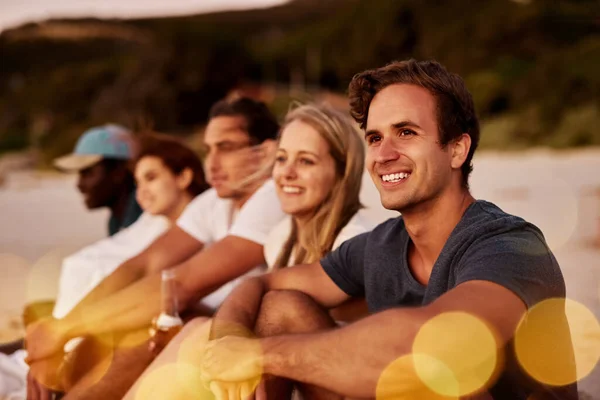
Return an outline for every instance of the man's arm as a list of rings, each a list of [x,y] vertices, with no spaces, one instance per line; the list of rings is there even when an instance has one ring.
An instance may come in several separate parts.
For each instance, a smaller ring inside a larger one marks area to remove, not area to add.
[[[177,226],[174,226],[157,239],[146,249],[138,255],[128,260],[121,265],[89,293],[67,316],[85,313],[87,308],[93,304],[117,292],[148,275],[178,264],[187,259],[202,249],[203,243],[194,238]]]
[[[485,281],[469,281],[458,286],[428,306],[417,308],[397,308],[381,312],[339,329],[315,334],[277,336],[259,339],[264,357],[257,358],[260,367],[247,368],[245,357],[256,358],[251,352],[245,354],[243,349],[248,347],[247,339],[228,337],[212,342],[207,346],[203,366],[203,372],[206,380],[243,381],[251,378],[246,371],[261,370],[266,373],[316,385],[344,395],[359,397],[375,397],[379,378],[387,366],[400,357],[411,354],[414,340],[421,327],[432,318],[445,312],[460,311],[480,318],[497,333],[497,348],[501,347],[512,337],[518,323],[527,308],[522,300],[512,292],[497,284]],[[453,346],[447,346],[456,352],[473,350],[473,344],[470,337],[457,335],[450,338]],[[415,389],[409,382],[401,388],[392,388],[399,394],[404,390],[409,391]],[[220,363],[229,354],[236,354],[234,361]],[[234,368],[238,363],[242,368]]]
[[[247,336],[253,331],[263,295],[271,290],[294,290],[302,292],[308,295],[325,308],[332,308],[348,300],[349,296],[340,289],[325,272],[319,262],[307,265],[300,265],[283,269],[257,277],[249,279],[238,286],[223,303],[214,317],[211,330],[211,339],[215,339],[229,335]]]
[[[261,245],[235,236],[228,236],[195,255],[183,263],[175,267],[179,305],[181,309],[212,292],[222,285],[264,262]],[[139,328],[149,324],[152,318],[160,313],[160,274],[150,274],[132,285],[107,298],[85,308],[85,313],[69,315],[61,321],[61,330],[70,337],[114,331]]]
[[[26,334],[26,344],[30,361],[48,357],[60,350],[66,341],[70,338],[88,334],[95,334],[114,330],[139,328],[147,324],[158,312],[160,305],[160,276],[157,272],[185,259],[202,248],[203,244],[179,228],[174,227],[161,236],[143,252],[122,265],[94,289],[72,310],[63,319],[44,319],[28,327]],[[152,315],[142,312],[138,314],[136,310],[140,309],[140,301],[146,302],[142,307],[153,311]]]

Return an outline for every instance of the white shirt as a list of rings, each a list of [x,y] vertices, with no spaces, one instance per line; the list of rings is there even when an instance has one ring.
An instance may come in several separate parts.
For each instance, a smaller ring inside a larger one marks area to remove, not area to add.
[[[228,199],[220,199],[214,189],[208,190],[194,199],[178,219],[177,224],[184,231],[207,246],[212,244],[230,235],[246,239],[261,245],[265,245],[270,231],[285,217],[276,193],[275,186],[273,180],[268,180],[254,193],[234,215],[232,201]],[[202,299],[203,304],[216,309],[239,282],[245,277],[262,273],[265,269],[264,264],[252,270],[243,276],[230,281],[214,292]]]
[[[53,312],[54,318],[62,318],[69,312],[93,289],[105,278],[124,262],[140,253],[169,228],[169,223],[167,218],[163,216],[155,216],[144,212],[133,224],[110,237],[105,238],[69,256],[63,260],[59,283],[59,287],[57,299]]]
[[[269,237],[264,248],[264,253],[269,269],[273,268],[279,254],[290,234],[292,225],[292,218],[288,215],[269,233]],[[362,210],[359,210],[342,229],[333,243],[332,250],[334,250],[347,240],[362,233],[372,230],[377,225],[369,219]],[[288,262],[288,266],[293,264],[293,255]]]

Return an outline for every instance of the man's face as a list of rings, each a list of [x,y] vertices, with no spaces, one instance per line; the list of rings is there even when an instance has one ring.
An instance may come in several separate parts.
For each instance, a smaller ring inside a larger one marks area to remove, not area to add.
[[[92,209],[100,208],[110,206],[115,198],[118,191],[121,181],[117,179],[116,174],[112,171],[108,171],[102,162],[98,163],[79,172],[79,176],[77,186],[79,190],[82,194],[87,208]]]
[[[241,197],[246,194],[243,189],[238,187],[239,182],[243,181],[254,169],[251,165],[250,149],[251,139],[246,130],[246,120],[240,116],[220,116],[211,119],[208,124],[204,136],[204,144],[206,152],[205,167],[206,178],[209,184],[216,190],[219,197],[224,198],[232,198]]]
[[[450,184],[452,180],[451,154],[448,148],[442,149],[440,145],[436,113],[436,99],[425,89],[414,85],[396,84],[387,87],[377,93],[370,104],[365,137],[367,143],[366,164],[372,178],[380,194],[382,204],[385,208],[405,212],[416,206],[424,204],[439,197]]]

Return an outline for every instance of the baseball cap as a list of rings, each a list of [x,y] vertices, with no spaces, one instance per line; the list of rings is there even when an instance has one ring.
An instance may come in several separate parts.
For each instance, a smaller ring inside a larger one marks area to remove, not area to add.
[[[129,131],[125,128],[121,126],[113,124],[106,125],[92,128],[84,132],[78,140],[73,153],[55,159],[53,163],[56,168],[67,171],[79,171],[92,166],[101,160],[105,158],[128,160],[134,158],[134,141]]]

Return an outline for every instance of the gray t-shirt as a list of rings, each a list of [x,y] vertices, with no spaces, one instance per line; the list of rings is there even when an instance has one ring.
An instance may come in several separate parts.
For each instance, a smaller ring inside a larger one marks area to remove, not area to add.
[[[324,270],[341,289],[352,297],[365,297],[371,313],[393,307],[427,305],[459,284],[473,280],[491,281],[507,288],[519,296],[528,308],[547,298],[565,297],[565,283],[558,264],[539,229],[521,218],[507,214],[493,204],[485,201],[477,201],[470,205],[446,242],[433,268],[428,284],[424,286],[414,278],[408,266],[407,253],[410,239],[401,217],[388,220],[371,231],[355,237],[345,242],[335,251],[325,256],[321,261]],[[526,399],[531,392],[540,390],[548,396],[539,398],[576,399],[576,386],[560,389],[544,388],[529,379],[512,360],[504,373],[490,392],[496,399]],[[508,351],[508,360],[513,359],[512,351]],[[506,349],[513,349],[511,342]]]

